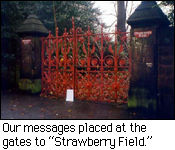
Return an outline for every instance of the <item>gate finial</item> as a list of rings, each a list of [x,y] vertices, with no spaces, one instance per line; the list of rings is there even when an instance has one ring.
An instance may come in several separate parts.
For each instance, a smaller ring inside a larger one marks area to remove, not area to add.
[[[49,29],[49,39],[51,36],[51,31]]]
[[[115,34],[117,31],[117,24],[115,24]]]
[[[56,37],[58,37],[58,27],[56,27]]]
[[[74,17],[72,17],[72,25],[73,29],[75,24],[74,23]]]
[[[102,22],[101,27],[101,33],[103,33],[103,29],[104,25]]]

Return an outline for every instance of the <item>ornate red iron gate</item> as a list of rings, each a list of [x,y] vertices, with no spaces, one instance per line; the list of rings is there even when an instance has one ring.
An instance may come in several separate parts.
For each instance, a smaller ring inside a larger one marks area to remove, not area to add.
[[[92,33],[89,27],[87,32],[82,32],[81,28],[75,28],[74,24],[74,20],[72,18],[72,23],[73,27],[68,34],[66,30],[62,36],[58,36],[58,27],[56,33],[56,37],[53,37],[50,32],[48,37],[42,39],[42,89],[41,96],[58,98],[59,97],[65,97],[67,89],[74,89],[74,95],[76,99],[83,100],[101,101],[110,102],[127,102],[127,98],[129,86],[130,68],[130,59],[128,55],[128,50],[126,42],[127,38],[126,33],[119,32],[116,28],[114,33],[103,33],[103,25],[101,28],[101,33],[97,34]],[[114,36],[113,40],[110,36]]]

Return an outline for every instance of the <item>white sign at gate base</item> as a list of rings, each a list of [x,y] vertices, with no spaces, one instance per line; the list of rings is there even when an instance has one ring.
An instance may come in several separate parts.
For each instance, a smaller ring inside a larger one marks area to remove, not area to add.
[[[73,89],[67,89],[66,97],[66,101],[70,101],[73,102],[74,100],[74,94]]]

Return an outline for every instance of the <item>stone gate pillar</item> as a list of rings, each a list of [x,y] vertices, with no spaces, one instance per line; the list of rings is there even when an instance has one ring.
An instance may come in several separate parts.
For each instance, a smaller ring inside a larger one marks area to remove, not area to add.
[[[21,52],[20,71],[20,79],[18,83],[19,87],[19,89],[27,91],[34,93],[40,92],[41,90],[41,37],[46,36],[48,35],[48,31],[36,15],[29,15],[25,21],[23,23],[18,29],[17,32],[21,39],[20,44],[21,42]]]
[[[159,63],[160,57],[160,52],[159,48],[160,40],[166,36],[160,36],[160,33],[165,32],[169,27],[169,21],[155,1],[142,1],[140,5],[136,8],[135,12],[131,15],[127,21],[128,24],[131,25],[131,50],[132,68],[129,95],[128,108],[141,108],[141,110],[145,110],[149,112],[157,111],[161,111],[160,96],[160,90],[159,85],[161,81],[157,80],[159,79],[160,61]]]

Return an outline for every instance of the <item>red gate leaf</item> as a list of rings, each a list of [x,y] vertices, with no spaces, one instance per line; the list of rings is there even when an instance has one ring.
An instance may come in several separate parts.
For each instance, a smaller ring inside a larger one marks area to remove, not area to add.
[[[87,53],[84,43],[83,44],[83,51],[87,56]]]
[[[122,43],[119,50],[119,55],[122,51],[123,53],[123,47]]]
[[[112,45],[109,45],[109,53],[110,51],[113,55],[114,53],[112,47]]]
[[[67,55],[68,53],[69,55],[70,47],[68,47],[67,51]]]
[[[95,51],[95,46],[94,44],[91,52],[92,55]]]

